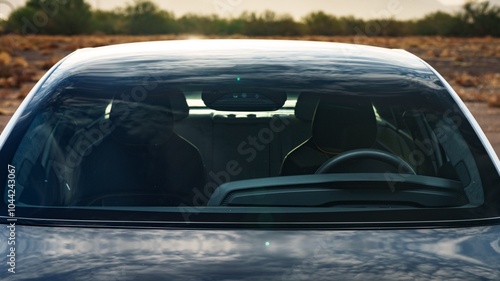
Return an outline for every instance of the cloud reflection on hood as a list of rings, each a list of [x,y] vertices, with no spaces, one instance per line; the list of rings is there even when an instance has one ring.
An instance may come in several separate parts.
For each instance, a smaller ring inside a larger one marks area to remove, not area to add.
[[[9,280],[39,279],[48,278],[52,280],[265,280],[357,280],[498,280],[500,276],[499,253],[495,248],[500,227],[488,227],[464,229],[421,230],[309,231],[280,231],[248,230],[223,231],[207,230],[141,230],[74,228],[57,228],[17,226],[18,239],[16,275],[9,275]],[[2,243],[2,253],[7,251],[7,243]],[[0,276],[5,277],[7,273],[3,271]]]

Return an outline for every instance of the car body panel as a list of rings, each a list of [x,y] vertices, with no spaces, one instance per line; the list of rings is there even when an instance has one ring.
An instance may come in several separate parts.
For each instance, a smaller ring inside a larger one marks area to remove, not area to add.
[[[150,229],[117,229],[16,226],[17,239],[16,243],[16,274],[11,274],[2,269],[0,276],[9,280],[97,280],[500,280],[500,226],[473,227],[465,228],[389,230],[350,230],[322,231],[304,230],[300,231],[282,230],[200,230]],[[0,234],[3,238],[8,236],[7,228],[3,226]],[[2,243],[0,247],[2,254],[7,252],[7,243]]]

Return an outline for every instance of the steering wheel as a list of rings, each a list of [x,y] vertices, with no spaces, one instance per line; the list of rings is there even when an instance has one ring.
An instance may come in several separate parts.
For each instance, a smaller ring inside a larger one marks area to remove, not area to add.
[[[330,173],[343,164],[353,160],[360,160],[364,159],[377,160],[388,164],[395,167],[399,172],[404,173],[416,175],[416,173],[412,167],[406,162],[402,159],[395,155],[381,150],[371,149],[357,149],[344,152],[330,159],[320,166],[320,167],[315,174],[321,174]]]

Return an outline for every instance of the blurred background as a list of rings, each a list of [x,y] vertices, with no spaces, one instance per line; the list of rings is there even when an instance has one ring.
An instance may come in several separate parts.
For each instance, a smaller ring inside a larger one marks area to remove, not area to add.
[[[208,38],[263,38],[344,42],[405,49],[424,59],[442,74],[466,103],[486,133],[496,151],[500,153],[500,0],[480,1],[448,0],[310,0],[306,1],[290,0],[185,0],[181,1],[165,0],[138,0],[132,1],[112,0],[0,0],[0,131],[23,99],[38,80],[57,61],[79,48],[138,41]]]

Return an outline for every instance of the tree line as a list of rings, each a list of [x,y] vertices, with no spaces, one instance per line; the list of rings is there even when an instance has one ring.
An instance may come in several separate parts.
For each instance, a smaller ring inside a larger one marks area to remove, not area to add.
[[[136,0],[122,8],[111,11],[92,10],[89,4],[82,0],[28,0],[25,5],[12,12],[8,18],[1,23],[0,29],[3,33],[72,35],[83,34],[122,34],[141,35],[164,34],[237,35],[258,36],[305,36],[309,35],[332,36],[342,35],[393,36],[423,35],[430,36],[491,36],[500,37],[500,7],[492,5],[488,2],[468,2],[456,13],[435,12],[416,20],[377,19],[365,20],[351,16],[340,17],[320,11],[310,13],[298,21],[288,14],[280,14],[270,11],[260,13],[246,12],[237,17],[225,18],[215,15],[206,15],[188,14],[178,17],[171,12],[160,9],[155,3],[148,0]]]

